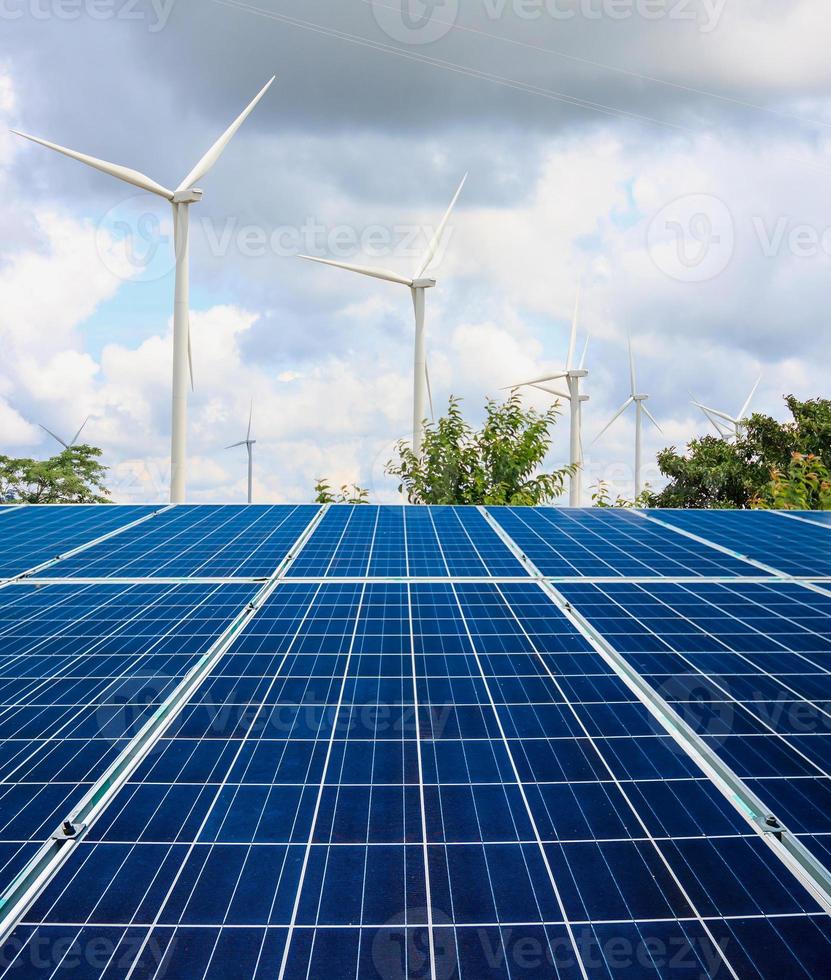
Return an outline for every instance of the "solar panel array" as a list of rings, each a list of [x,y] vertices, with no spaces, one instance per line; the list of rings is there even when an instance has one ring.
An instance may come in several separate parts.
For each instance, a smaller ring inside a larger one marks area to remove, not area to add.
[[[831,894],[816,884],[831,856],[831,671],[831,528],[807,515],[504,508],[196,505],[171,507],[23,508],[0,515],[0,882],[10,908],[15,888],[40,874],[15,916],[0,964],[1,977],[340,978],[814,977],[826,975],[831,955]],[[64,822],[91,813],[75,836],[51,838]],[[794,873],[796,850],[815,874]]]

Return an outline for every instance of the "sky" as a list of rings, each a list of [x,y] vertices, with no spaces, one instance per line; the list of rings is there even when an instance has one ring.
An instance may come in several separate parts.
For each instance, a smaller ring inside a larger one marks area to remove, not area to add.
[[[300,252],[412,274],[464,172],[470,173],[431,273],[438,283],[427,295],[427,345],[436,414],[456,394],[473,423],[481,420],[486,397],[503,398],[507,385],[563,366],[576,293],[581,289],[580,338],[588,338],[584,441],[587,491],[601,479],[621,494],[632,494],[634,418],[627,412],[595,443],[593,439],[629,394],[627,339],[631,335],[639,388],[661,428],[645,430],[645,479],[660,487],[654,455],[708,430],[691,396],[733,414],[762,375],[752,408],[785,418],[784,395],[829,397],[831,266],[831,21],[817,0],[254,0],[0,0],[0,454],[45,457],[57,448],[38,423],[68,438],[89,415],[84,440],[102,447],[116,501],[165,500],[168,494],[173,274],[171,219],[167,203],[11,134],[12,127],[146,173],[174,187],[273,73],[279,78],[201,185],[205,198],[191,209],[191,311],[195,389],[189,399],[188,500],[241,501],[246,493],[245,450],[222,448],[244,438],[252,399],[256,500],[308,501],[317,478],[366,486],[374,501],[400,500],[384,465],[411,430],[413,323],[407,288],[302,261]],[[568,461],[568,424],[565,416],[556,428],[548,465]],[[528,393],[527,403],[544,410],[548,396]]]

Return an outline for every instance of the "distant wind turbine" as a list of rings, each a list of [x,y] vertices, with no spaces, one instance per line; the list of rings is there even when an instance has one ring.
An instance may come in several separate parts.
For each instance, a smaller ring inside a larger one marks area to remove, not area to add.
[[[15,134],[58,152],[169,201],[173,206],[174,242],[176,260],[174,309],[170,500],[174,503],[184,502],[186,480],[187,394],[189,368],[192,385],[192,370],[189,311],[189,206],[202,200],[203,191],[194,185],[211,170],[234,135],[274,82],[273,76],[253,100],[204,155],[174,191],[170,190],[138,171],[104,161],[27,134],[13,130]]]
[[[745,421],[749,407],[761,380],[761,375],[753,386],[746,400],[735,417],[723,412],[704,405],[694,399],[692,403],[699,408],[719,432],[722,438],[728,440],[732,438],[738,438]],[[725,421],[727,425],[723,425]]]
[[[424,277],[434,259],[442,239],[445,228],[467,178],[466,173],[431,240],[414,276],[409,278],[393,272],[301,254],[301,258],[390,282],[409,287],[412,294],[415,317],[415,331],[413,381],[413,429],[412,446],[414,454],[419,455],[421,451],[426,402],[428,395],[432,404],[432,396],[429,391],[429,381],[426,358],[425,323],[425,290],[436,286],[436,279]]]
[[[250,406],[247,434],[245,439],[225,447],[227,449],[236,448],[240,446],[245,446],[247,451],[248,459],[248,491],[247,500],[250,505],[253,501],[253,451],[252,447],[256,443],[256,439],[251,439],[251,434],[253,411],[253,400]]]
[[[513,389],[521,387],[533,387],[570,402],[570,462],[575,469],[570,481],[570,492],[569,503],[570,507],[580,507],[582,500],[582,478],[583,456],[582,429],[582,402],[589,400],[589,396],[580,394],[580,381],[589,374],[585,367],[585,362],[588,345],[588,336],[586,339],[579,365],[575,367],[574,360],[575,356],[580,302],[580,290],[578,287],[574,310],[565,369],[561,371],[518,383],[509,387]],[[548,386],[550,382],[565,379],[568,391],[562,391]]]
[[[88,416],[68,443],[51,430],[40,423],[38,423],[39,427],[41,428],[66,450],[74,447],[84,428],[89,420]]]
[[[645,402],[649,399],[648,394],[638,394],[634,359],[631,341],[631,336],[628,341],[631,392],[628,398],[594,439],[594,443],[604,434],[623,412],[633,403],[636,407],[635,434],[635,499],[641,494],[643,488],[642,481],[642,415],[646,415],[659,431],[662,431],[660,426],[647,408]]]

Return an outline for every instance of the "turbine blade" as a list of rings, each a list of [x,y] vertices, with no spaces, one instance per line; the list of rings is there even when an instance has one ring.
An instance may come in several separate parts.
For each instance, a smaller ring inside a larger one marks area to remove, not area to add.
[[[425,360],[425,375],[428,398],[431,420],[435,421],[432,393],[429,372],[427,363]]]
[[[240,127],[260,101],[273,83],[276,76],[272,77],[243,111],[210,148],[175,190],[182,191],[190,189],[209,172]]]
[[[468,176],[467,172],[465,173],[440,223],[433,236],[423,257],[422,262],[414,278],[418,279],[422,277],[427,270],[434,258],[440,244],[445,228]]]
[[[737,419],[737,423],[744,419],[754,395],[762,379],[760,375],[757,379],[748,397],[738,413]]]
[[[642,402],[642,406],[643,410],[646,415],[660,432],[664,432],[661,427],[654,417],[650,412],[646,406],[646,404]]]
[[[190,318],[188,314],[188,362],[190,382],[192,391],[195,390],[193,369],[192,348],[191,339]]]
[[[694,399],[693,398],[692,404],[699,408],[704,416],[715,430],[720,439],[725,437],[725,431],[712,416],[706,407]]]
[[[223,447],[227,450],[241,446],[245,446],[247,441],[243,440],[230,445]]]
[[[580,301],[580,284],[578,286],[572,321],[566,364],[567,370],[572,370],[574,366],[574,358],[576,343],[578,325]]]
[[[253,413],[253,400],[251,398],[248,424],[246,440],[247,443],[250,443],[250,441]]]
[[[84,421],[75,434],[69,445],[70,448],[75,445],[81,433],[89,420],[89,416],[87,416]]]
[[[314,262],[338,268],[390,282],[407,286],[412,288],[413,280],[401,276],[396,273],[338,261],[301,254],[298,257]]]
[[[699,405],[700,408],[709,414],[717,417],[733,425],[737,424],[738,420],[724,413],[704,405]]]
[[[633,397],[630,396],[623,404],[599,433],[595,437],[592,441],[593,444],[598,441],[601,437],[611,426],[617,419],[634,401]]]
[[[560,391],[556,389],[537,384],[529,386],[534,388],[556,396],[570,402],[571,399],[569,394]]]
[[[547,375],[523,381],[510,386],[511,389],[527,386],[532,386],[549,382],[561,379],[567,376],[566,370],[561,372]],[[509,390],[507,388],[502,390]]]
[[[120,165],[110,163],[51,142],[16,130],[11,130],[14,134],[74,159],[102,172],[110,175],[146,191],[156,194],[169,200],[173,197],[173,192],[140,172]]]
[[[583,350],[579,364],[579,370],[584,370],[585,366],[586,357],[589,344],[589,338],[587,335],[584,345]]]
[[[637,393],[637,388],[635,366],[632,344],[631,339],[631,335],[628,335],[628,342],[629,358],[630,372],[631,394],[634,397]]]
[[[66,442],[49,429],[42,424],[38,423],[39,426],[65,449],[69,449],[70,447]]]

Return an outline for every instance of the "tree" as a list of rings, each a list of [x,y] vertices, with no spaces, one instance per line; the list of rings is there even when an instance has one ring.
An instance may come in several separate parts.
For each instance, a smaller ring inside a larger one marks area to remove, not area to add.
[[[599,508],[639,508],[649,506],[649,502],[652,492],[648,484],[644,488],[635,500],[628,499],[619,494],[613,499],[609,485],[605,480],[598,480],[591,495],[592,505]]]
[[[744,424],[737,439],[730,443],[711,435],[690,441],[686,454],[681,454],[673,447],[663,450],[657,457],[660,470],[670,481],[662,491],[649,495],[649,505],[656,507],[701,508],[747,508],[771,499],[769,487],[776,472],[781,483],[782,475],[790,473],[794,454],[813,458],[812,465],[831,469],[831,400],[819,399],[801,401],[790,395],[784,399],[793,418],[783,423],[761,413],[755,413]],[[816,494],[810,499],[817,503],[821,496]]]
[[[751,502],[752,506],[762,509],[797,510],[831,510],[831,471],[818,457],[811,454],[793,453],[787,472],[773,468],[770,481],[760,494]]]
[[[103,452],[98,448],[86,445],[78,445],[64,450],[60,453],[45,460],[38,460],[0,455],[0,500],[10,503],[44,504],[51,503],[109,503],[109,492],[103,483],[107,468],[98,461]]]
[[[369,491],[354,484],[342,486],[338,492],[333,491],[328,481],[324,478],[319,478],[315,485],[315,502],[322,504],[336,503],[359,504],[365,504],[369,502]]]
[[[462,416],[459,398],[450,397],[447,414],[435,422],[426,422],[421,455],[416,457],[406,440],[397,444],[398,459],[387,463],[386,472],[399,478],[399,491],[404,492],[411,503],[436,504],[496,504],[529,505],[548,503],[563,493],[566,478],[573,472],[570,466],[547,472],[539,472],[551,444],[551,432],[560,413],[557,402],[545,413],[524,408],[518,393],[514,393],[502,403],[489,399],[485,407],[486,419],[482,428],[476,431]]]

